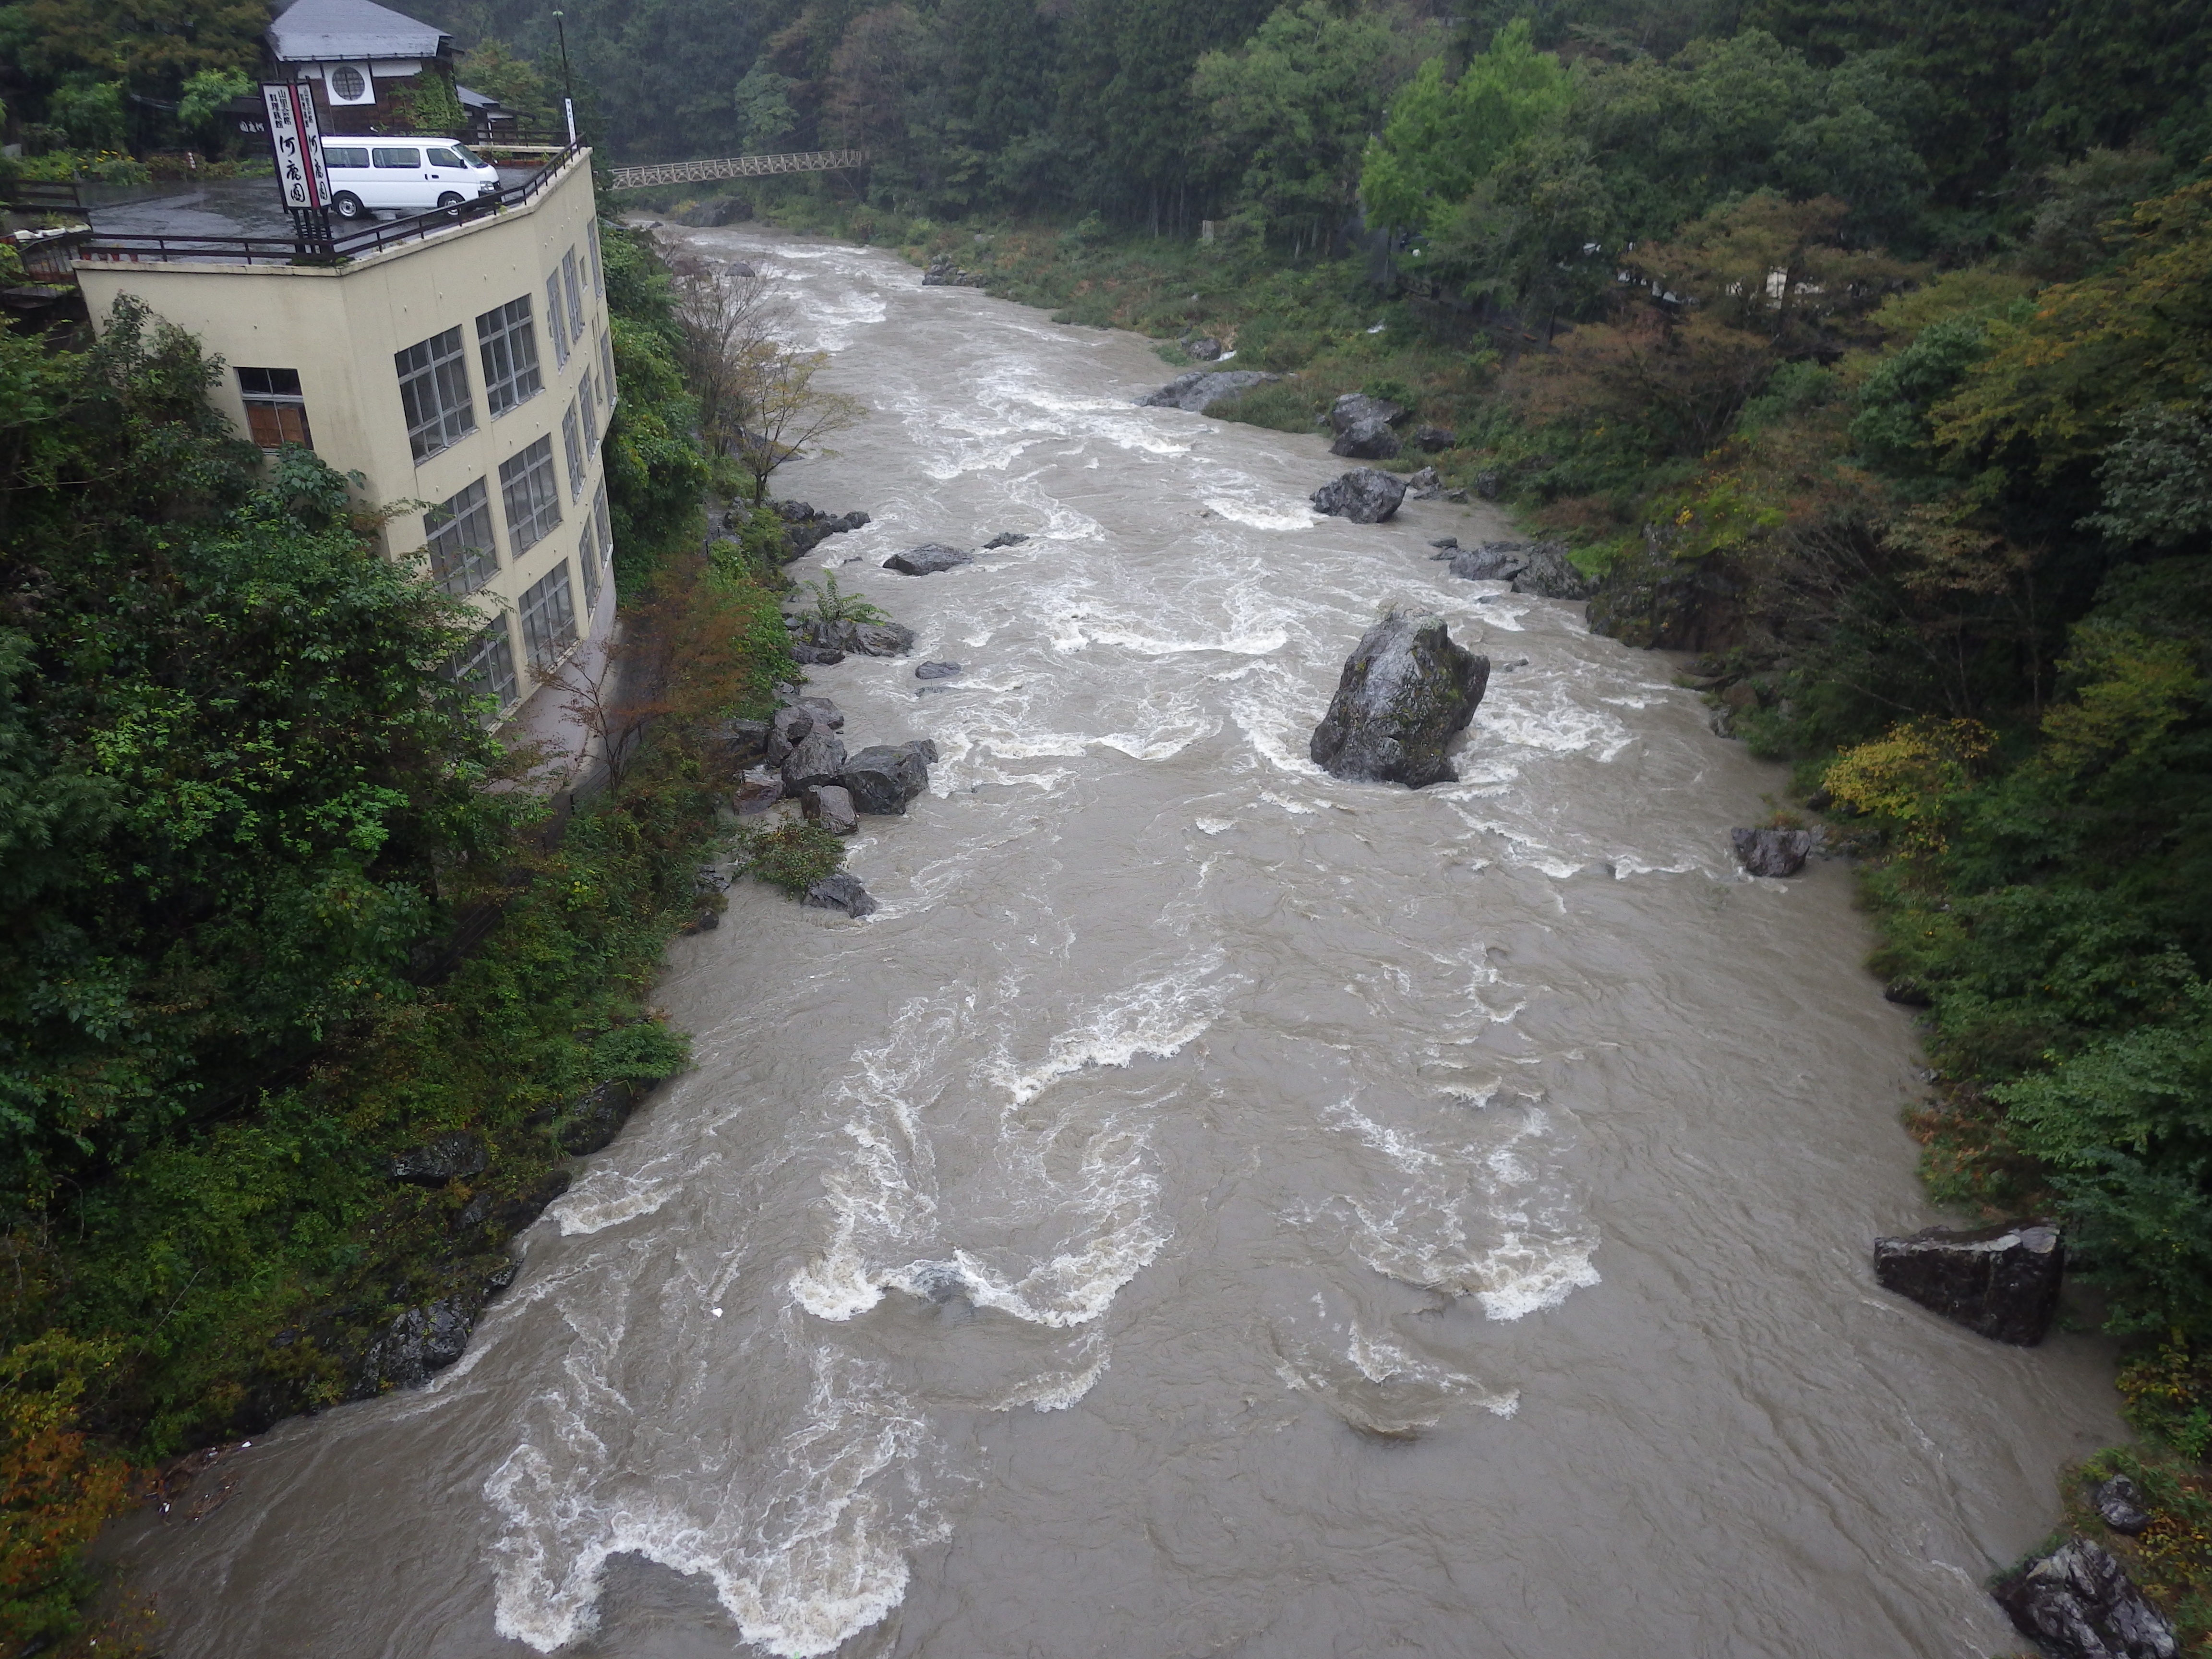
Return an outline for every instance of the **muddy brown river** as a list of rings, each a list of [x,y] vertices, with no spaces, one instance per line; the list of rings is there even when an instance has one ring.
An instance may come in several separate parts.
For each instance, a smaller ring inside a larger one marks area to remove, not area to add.
[[[883,908],[859,923],[740,887],[720,929],[676,945],[660,1000],[697,1038],[696,1068],[663,1089],[523,1240],[524,1268],[460,1362],[427,1389],[283,1425],[233,1462],[237,1494],[200,1523],[136,1522],[117,1543],[169,1621],[169,1659],[682,1659],[730,1654],[1000,1659],[1978,1659],[2015,1641],[1979,1583],[2055,1522],[2057,1466],[2121,1432],[2099,1341],[2063,1333],[2030,1352],[1986,1343],[1874,1287],[1869,1239],[1931,1221],[1896,1114],[1918,1088],[1911,1024],[1861,969],[1869,937],[1840,862],[1786,882],[1745,878],[1727,843],[1784,777],[1713,733],[1670,659],[1589,635],[1579,607],[1449,578],[1426,542],[1506,532],[1491,510],[1419,502],[1382,527],[1316,519],[1305,497],[1335,470],[1321,441],[1130,404],[1170,372],[1142,342],[945,288],[884,254],[743,228],[681,234],[702,252],[759,261],[872,418],[777,488],[876,521],[808,555],[920,632],[915,656],[814,670],[853,744],[934,738],[933,787],[906,817],[866,819],[850,860]],[[1452,783],[1413,792],[1329,780],[1304,751],[1353,641],[1389,601],[1437,611],[1496,667]],[[926,539],[971,546],[1003,530],[1030,539],[926,579],[880,569],[890,552]],[[924,658],[965,665],[951,681],[916,681]]]

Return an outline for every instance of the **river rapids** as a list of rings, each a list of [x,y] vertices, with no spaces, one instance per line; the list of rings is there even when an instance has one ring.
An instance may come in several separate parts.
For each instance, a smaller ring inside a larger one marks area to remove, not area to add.
[[[883,252],[742,228],[675,233],[705,256],[757,262],[869,420],[776,479],[779,492],[875,520],[806,556],[920,633],[915,655],[812,670],[855,746],[929,737],[943,757],[908,817],[864,819],[850,861],[883,908],[859,923],[742,884],[720,929],[677,944],[659,999],[698,1051],[520,1243],[525,1266],[459,1362],[426,1389],[285,1424],[230,1462],[236,1493],[202,1522],[137,1520],[113,1546],[168,1620],[168,1659],[689,1659],[707,1655],[1510,1659],[1977,1659],[2014,1641],[1980,1583],[2053,1523],[2057,1465],[2120,1434],[2100,1343],[2065,1334],[2030,1352],[1990,1344],[1874,1288],[1869,1240],[1931,1221],[1896,1114],[1920,1088],[1911,1025],[1861,968],[1869,939],[1840,862],[1784,883],[1743,877],[1727,830],[1763,818],[1782,774],[1716,735],[1669,659],[1589,635],[1579,607],[1449,578],[1426,542],[1509,534],[1494,510],[1418,502],[1381,527],[1316,518],[1306,497],[1336,471],[1322,442],[1131,404],[1169,375],[1147,344],[918,278]],[[1358,635],[1391,602],[1436,611],[1495,668],[1451,783],[1415,792],[1328,779],[1305,748]],[[879,568],[919,541],[973,546],[1003,530],[1030,539],[926,579]],[[927,658],[965,665],[951,681],[916,681]]]

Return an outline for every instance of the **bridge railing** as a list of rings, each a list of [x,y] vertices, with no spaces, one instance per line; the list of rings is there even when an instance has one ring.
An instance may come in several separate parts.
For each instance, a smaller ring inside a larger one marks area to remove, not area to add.
[[[647,164],[611,168],[611,187],[617,189],[859,167],[866,163],[866,153],[857,149]]]

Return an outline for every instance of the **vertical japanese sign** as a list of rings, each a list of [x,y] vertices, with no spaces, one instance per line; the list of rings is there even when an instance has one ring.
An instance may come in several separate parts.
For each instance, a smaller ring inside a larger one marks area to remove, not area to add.
[[[270,140],[283,204],[289,210],[319,210],[328,207],[331,193],[311,92],[303,82],[262,83]]]

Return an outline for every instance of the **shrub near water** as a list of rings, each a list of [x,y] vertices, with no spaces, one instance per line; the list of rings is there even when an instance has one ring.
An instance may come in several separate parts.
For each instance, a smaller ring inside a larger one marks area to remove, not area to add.
[[[811,885],[842,869],[845,856],[844,843],[833,831],[817,823],[801,820],[788,820],[775,827],[741,830],[735,842],[738,868],[794,896],[803,895]]]

